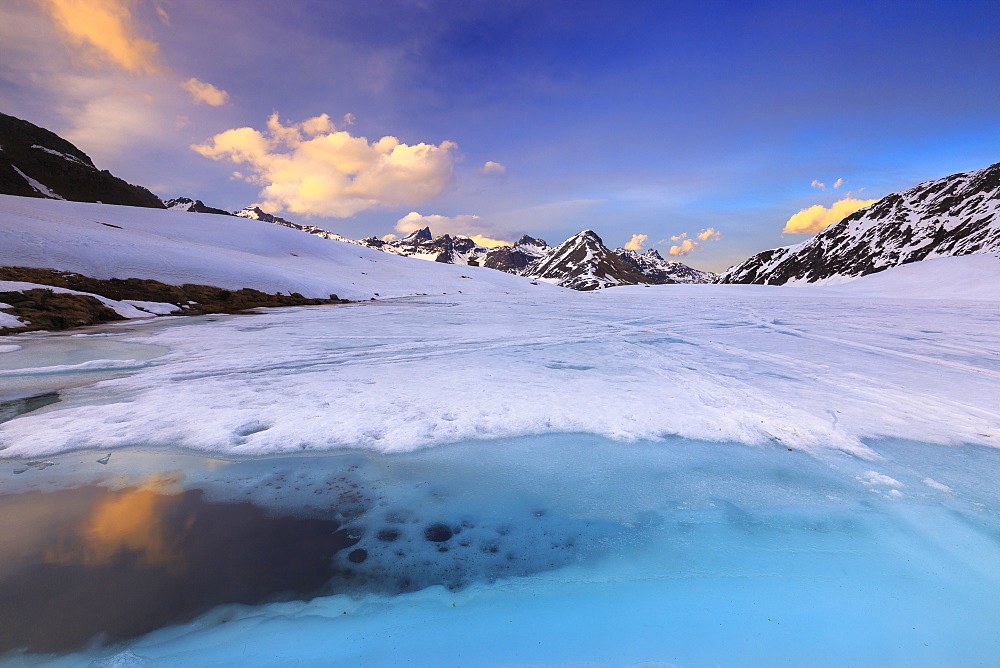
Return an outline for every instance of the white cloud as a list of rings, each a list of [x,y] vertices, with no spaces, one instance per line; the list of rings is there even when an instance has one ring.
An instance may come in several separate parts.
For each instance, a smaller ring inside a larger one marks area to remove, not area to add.
[[[246,163],[253,174],[246,180],[264,186],[260,193],[262,205],[276,211],[286,210],[294,214],[347,217],[372,207],[422,204],[441,194],[452,179],[455,143],[444,141],[437,145],[423,143],[412,145],[403,144],[395,137],[387,136],[373,142],[336,129],[326,114],[286,127],[274,113],[268,120],[266,133],[247,127],[226,130],[191,149],[214,160],[227,160],[235,164]]]
[[[634,234],[629,242],[625,243],[625,248],[631,250],[638,251],[642,250],[643,246],[648,239],[648,235],[642,234]]]
[[[870,200],[853,199],[849,196],[834,203],[828,208],[821,205],[816,205],[800,211],[792,216],[786,223],[783,230],[784,233],[804,234],[816,233],[840,221],[847,216],[878,201],[874,199]]]
[[[844,183],[844,179],[840,178],[839,178],[833,183],[833,188],[836,189],[840,188]]]
[[[810,187],[816,188],[821,190],[825,190],[826,187],[825,184],[817,180],[813,180],[810,185],[812,186]]]
[[[179,85],[189,92],[192,98],[196,103],[200,102],[213,106],[222,106],[229,100],[229,94],[225,91],[220,89],[209,83],[200,81],[196,78],[190,78]]]
[[[492,176],[501,176],[506,174],[506,167],[498,162],[490,161],[486,161],[480,171],[485,175]]]
[[[702,241],[716,241],[722,239],[722,233],[711,227],[701,231],[697,236],[698,239]]]

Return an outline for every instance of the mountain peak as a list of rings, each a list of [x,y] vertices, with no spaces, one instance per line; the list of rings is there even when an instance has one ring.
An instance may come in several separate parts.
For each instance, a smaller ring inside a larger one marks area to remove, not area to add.
[[[400,242],[405,243],[416,243],[432,241],[433,237],[428,226],[409,234],[401,239]]]
[[[608,249],[598,235],[591,230],[583,230],[550,251],[527,270],[524,275],[552,282],[564,287],[580,290],[592,290],[617,285],[638,284],[651,282],[634,266]]]
[[[717,278],[719,283],[754,283],[779,285],[791,282],[840,282],[912,262],[939,257],[1000,251],[1000,162],[982,169],[925,182],[903,192],[890,194],[871,205],[852,214],[797,245],[764,251],[731,268]]]

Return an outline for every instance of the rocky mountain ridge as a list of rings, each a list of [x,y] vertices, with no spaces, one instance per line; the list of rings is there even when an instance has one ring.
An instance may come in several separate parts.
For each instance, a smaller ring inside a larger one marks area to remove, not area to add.
[[[895,266],[938,257],[1000,251],[1000,163],[979,170],[954,175],[922,183],[904,192],[891,194],[851,215],[800,244],[764,251],[729,269],[718,277],[718,283],[748,283],[771,284],[835,282],[879,272]]]
[[[0,193],[19,196],[157,208],[164,208],[163,203],[152,193],[143,187],[130,184],[104,170],[98,170],[89,156],[68,141],[50,131],[9,115],[0,113]]]
[[[235,215],[225,210],[207,206],[200,200],[196,200],[184,197],[170,199],[162,200],[165,207],[170,210],[176,210],[200,213],[205,213],[221,215]]]

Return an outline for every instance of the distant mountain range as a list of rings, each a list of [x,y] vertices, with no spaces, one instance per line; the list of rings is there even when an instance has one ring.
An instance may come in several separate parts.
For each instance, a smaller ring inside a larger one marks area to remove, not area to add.
[[[143,187],[127,183],[104,170],[98,170],[90,158],[71,143],[52,132],[11,116],[0,113],[0,193],[22,196],[156,208],[164,208],[163,203],[152,193]]]
[[[247,207],[234,215],[285,226],[329,239],[351,243],[398,255],[443,263],[486,267],[578,290],[592,290],[619,285],[685,283],[710,283],[716,278],[714,274],[697,270],[678,262],[665,261],[653,248],[642,254],[622,248],[609,250],[597,234],[589,230],[583,231],[552,249],[545,241],[525,235],[511,246],[482,247],[469,237],[445,234],[435,237],[427,226],[399,239],[385,240],[374,237],[353,240],[315,226],[303,226],[265,212],[257,207]]]
[[[763,251],[717,276],[663,258],[653,248],[642,253],[627,248],[608,249],[597,234],[586,229],[553,248],[543,240],[524,235],[512,246],[484,247],[467,237],[449,234],[434,237],[429,228],[417,230],[400,239],[367,238],[356,241],[315,226],[298,224],[251,206],[234,213],[205,205],[202,201],[183,197],[162,201],[145,188],[128,183],[96,167],[85,153],[54,133],[17,118],[0,113],[0,194],[180,210],[192,212],[243,217],[281,225],[327,239],[361,245],[388,253],[449,264],[482,266],[578,290],[593,290],[617,285],[687,283],[755,283],[770,284],[839,282],[903,264],[936,257],[1000,251],[1000,164],[923,183],[905,192],[889,195],[799,244]]]
[[[719,283],[748,283],[771,284],[834,282],[878,272],[895,266],[938,257],[1000,251],[1000,162],[986,168],[926,182],[904,192],[889,195],[797,245],[764,251],[729,269],[718,277]]]

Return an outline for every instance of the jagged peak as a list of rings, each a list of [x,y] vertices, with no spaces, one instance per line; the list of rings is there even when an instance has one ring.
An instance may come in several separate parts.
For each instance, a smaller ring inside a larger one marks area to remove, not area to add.
[[[602,247],[604,244],[600,236],[590,229],[585,229],[571,237],[561,244],[562,245],[573,243],[586,242],[600,244]]]
[[[546,241],[542,239],[532,237],[524,233],[513,245],[516,246],[525,246],[548,247],[548,245]]]
[[[400,242],[407,243],[416,243],[430,241],[434,238],[428,226],[409,234],[401,239]]]

